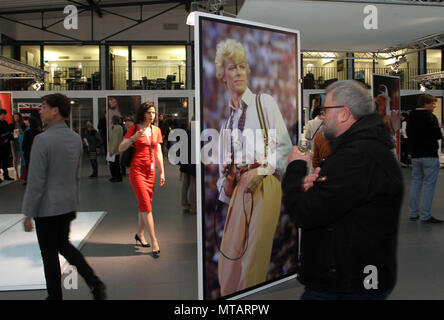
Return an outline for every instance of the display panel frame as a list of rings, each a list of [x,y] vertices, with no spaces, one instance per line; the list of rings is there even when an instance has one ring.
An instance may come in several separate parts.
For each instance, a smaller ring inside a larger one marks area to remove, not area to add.
[[[295,47],[292,58],[294,62],[294,73],[293,80],[291,84],[293,88],[293,99],[294,105],[290,106],[291,113],[290,117],[294,117],[295,121],[290,121],[293,130],[289,130],[292,144],[296,144],[300,138],[301,134],[301,87],[300,36],[299,31],[242,20],[224,17],[198,12],[196,14],[195,35],[196,101],[196,122],[194,126],[194,144],[201,147],[196,149],[195,153],[197,168],[197,206],[198,214],[197,218],[198,244],[198,293],[199,299],[229,298],[237,298],[248,295],[293,278],[297,275],[294,271],[269,278],[265,281],[227,295],[220,295],[216,297],[209,294],[208,287],[206,290],[207,275],[213,272],[207,268],[208,259],[203,258],[207,255],[205,241],[208,232],[212,232],[208,228],[204,228],[209,217],[206,217],[205,192],[205,166],[202,162],[201,157],[205,139],[204,129],[217,129],[208,126],[205,117],[205,101],[204,97],[205,85],[208,85],[205,74],[206,70],[203,66],[203,33],[206,27],[204,23],[212,23],[216,24],[234,26],[233,28],[244,28],[254,30],[260,33],[275,33],[281,35],[285,35],[292,39]],[[298,236],[296,234],[293,255],[295,259],[297,257],[298,245],[297,241]],[[250,68],[258,67],[251,62],[248,61]],[[281,113],[283,108],[279,107]]]

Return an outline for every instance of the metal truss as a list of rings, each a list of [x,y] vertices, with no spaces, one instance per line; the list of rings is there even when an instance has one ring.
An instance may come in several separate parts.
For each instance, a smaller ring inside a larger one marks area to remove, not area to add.
[[[412,77],[414,81],[422,82],[425,81],[430,81],[442,79],[444,78],[444,71],[440,72],[427,74],[419,75]]]
[[[381,4],[402,5],[408,5],[431,6],[440,6],[440,7],[444,6],[444,0],[389,0],[302,0],[305,1],[319,1],[317,2],[326,1],[333,2],[354,3],[358,3],[377,4]]]
[[[354,57],[347,56],[344,51],[328,52],[303,51],[304,58],[319,59],[347,59],[354,60],[352,59],[384,60],[401,57],[409,54],[421,51],[438,47],[444,47],[444,32],[432,35],[410,42],[387,48],[374,52],[359,52],[359,57],[352,56]],[[334,52],[336,56],[332,54]]]
[[[19,79],[34,79],[38,81],[44,81],[44,77],[47,72],[41,69],[33,67],[16,60],[7,58],[3,56],[0,56],[0,67],[8,68],[12,72],[5,74],[0,74],[0,79],[12,79],[10,78]]]
[[[444,46],[444,32],[432,35],[407,43],[402,44],[392,47],[390,47],[379,52],[380,53],[393,53],[399,51],[403,49],[410,49],[409,53],[430,49],[437,47]],[[399,55],[404,55],[408,53],[398,54]]]

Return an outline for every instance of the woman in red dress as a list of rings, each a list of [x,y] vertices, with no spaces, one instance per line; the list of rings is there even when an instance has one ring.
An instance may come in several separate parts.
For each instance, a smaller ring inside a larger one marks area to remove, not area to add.
[[[155,168],[155,161],[160,171],[160,187],[164,184],[165,180],[162,151],[161,149],[162,137],[160,129],[153,125],[156,117],[156,110],[154,105],[150,103],[143,103],[138,109],[134,125],[130,127],[124,139],[119,146],[119,152],[125,151],[133,144],[135,149],[130,165],[129,176],[131,184],[138,201],[139,213],[139,228],[135,236],[136,243],[140,242],[143,247],[147,247],[151,246],[145,241],[144,232],[146,226],[152,242],[153,253],[156,257],[160,252],[159,245],[155,234],[153,217],[151,204],[156,173]]]

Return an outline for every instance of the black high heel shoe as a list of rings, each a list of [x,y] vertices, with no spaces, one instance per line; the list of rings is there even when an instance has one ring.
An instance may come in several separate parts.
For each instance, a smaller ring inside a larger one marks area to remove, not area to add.
[[[136,233],[134,237],[134,238],[136,241],[136,246],[138,241],[139,243],[140,241],[140,245],[143,247],[150,247],[150,244],[146,243],[147,244],[142,243],[142,242],[137,233]]]
[[[154,257],[159,257],[160,253],[160,249],[156,251],[153,250],[152,253]]]

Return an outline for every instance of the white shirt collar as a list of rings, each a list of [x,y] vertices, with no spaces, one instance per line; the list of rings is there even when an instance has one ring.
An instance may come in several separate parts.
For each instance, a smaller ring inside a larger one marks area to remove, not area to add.
[[[247,87],[244,93],[241,98],[241,102],[242,100],[246,105],[250,106],[253,101],[254,103],[255,96],[248,87]],[[231,104],[231,100],[230,98],[229,107],[233,110],[231,111],[235,111],[237,109]]]

